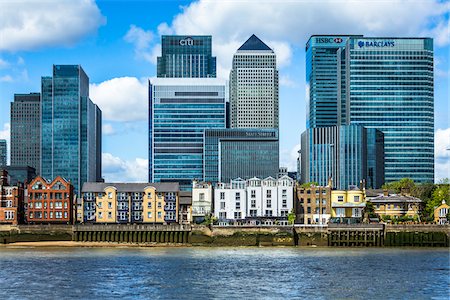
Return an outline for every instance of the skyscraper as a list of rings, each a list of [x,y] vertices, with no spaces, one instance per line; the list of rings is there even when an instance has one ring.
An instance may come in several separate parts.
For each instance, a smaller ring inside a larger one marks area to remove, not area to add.
[[[41,164],[40,165],[41,158],[40,154],[41,146],[41,117],[40,112],[41,100],[40,93],[32,93],[28,94],[14,94],[14,102],[11,103],[11,166],[30,166],[39,172]]]
[[[7,165],[7,141],[4,139],[0,139],[0,167],[3,167]]]
[[[355,125],[342,126],[319,127],[307,129],[301,136],[301,182],[316,182],[321,186],[326,186],[331,177],[333,181],[333,187],[344,190],[349,188],[349,186],[359,186],[361,180],[365,180],[367,187],[374,188],[380,188],[384,181],[383,133],[375,129],[367,129],[362,126]]]
[[[89,99],[89,79],[80,65],[53,65],[53,77],[42,77],[41,97],[42,101],[41,112],[42,116],[41,131],[41,176],[52,179],[59,175],[71,181],[76,192],[79,193],[83,183],[88,181],[92,182],[100,180],[99,176],[101,172],[100,148],[101,144],[101,110]]]
[[[360,35],[348,36],[312,36],[306,46],[306,66],[307,92],[309,96],[307,124],[308,128],[355,124],[380,130],[384,133],[385,161],[385,181],[389,182],[408,177],[419,183],[434,181],[434,105],[433,82],[433,40],[429,38],[364,37]]]
[[[203,156],[204,130],[210,128],[225,128],[225,104],[227,96],[225,81],[213,78],[157,78],[149,82],[149,182],[180,182],[180,189],[191,189],[193,179],[203,180]]]
[[[273,50],[270,48],[256,36],[252,35],[237,51],[233,57],[232,69],[230,73],[230,101],[231,111],[230,115],[232,128],[279,128],[279,86],[278,71],[276,67],[276,56]]]
[[[162,55],[157,58],[157,77],[163,77],[170,78],[174,77],[179,78],[195,78],[216,77],[216,57],[212,57],[212,36],[207,36],[164,35],[162,37]]]

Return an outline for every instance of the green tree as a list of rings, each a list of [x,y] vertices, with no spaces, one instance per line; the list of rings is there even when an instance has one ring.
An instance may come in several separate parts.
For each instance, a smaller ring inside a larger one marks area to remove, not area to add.
[[[432,193],[432,198],[428,201],[427,202],[425,208],[425,212],[428,218],[426,219],[431,220],[433,217],[435,207],[439,207],[444,199],[448,204],[450,200],[450,182],[448,178],[445,179],[441,180],[436,186]]]
[[[296,218],[293,208],[290,213],[288,215],[288,224],[290,225],[294,224],[295,218]]]
[[[396,181],[388,183],[386,183],[381,187],[384,189],[393,190],[397,193],[399,193],[403,190],[401,189],[406,189],[410,191],[410,193],[413,193],[416,189],[416,185],[412,179],[408,178],[403,178],[399,181]]]
[[[304,189],[309,188],[312,186],[310,185],[319,186],[318,182],[306,182],[308,183],[304,183],[299,186],[302,188],[306,188]]]
[[[366,202],[366,206],[364,210],[365,210],[365,213],[367,213],[367,217],[370,218],[376,218],[379,216],[375,213],[374,208],[374,206],[372,202],[368,201]]]

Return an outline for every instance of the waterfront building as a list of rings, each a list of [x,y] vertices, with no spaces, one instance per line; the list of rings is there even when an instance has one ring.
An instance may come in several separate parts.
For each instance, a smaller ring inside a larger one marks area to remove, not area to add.
[[[385,182],[392,182],[407,177],[419,183],[434,182],[434,127],[433,40],[428,38],[369,37],[356,36],[312,36],[306,45],[306,72],[309,101],[307,128],[355,124],[377,129],[384,133],[385,161]]]
[[[82,191],[83,221],[86,223],[147,223],[168,224],[178,222],[179,187],[178,183],[108,183],[88,182],[83,185]]]
[[[15,225],[23,223],[24,219],[24,188],[23,183],[19,182],[15,184],[11,184],[8,180],[8,172],[5,170],[1,170],[0,173],[0,224],[8,224]]]
[[[232,128],[279,128],[279,84],[278,71],[276,65],[276,56],[273,50],[253,34],[237,51],[233,57],[232,67],[229,78],[230,86],[230,101],[231,111],[230,115]]]
[[[172,35],[163,35],[161,44],[162,48],[161,56],[157,57],[157,77],[174,78],[195,78],[216,77],[216,57],[212,57],[212,37],[208,35],[204,36]]]
[[[74,206],[74,187],[69,181],[59,175],[54,180],[48,180],[41,176],[38,176],[27,185],[27,201],[26,220],[28,224],[43,223],[63,223],[72,224],[73,222]]]
[[[328,180],[332,178],[333,188],[342,189],[347,189],[351,186],[358,186],[362,180],[371,188],[379,188],[384,182],[384,166],[383,133],[375,129],[368,129],[361,126],[353,125],[343,126],[321,127],[307,129],[301,136],[301,183],[316,182],[321,186],[328,185]]]
[[[391,194],[390,195],[388,191],[384,191],[384,193],[373,197],[367,197],[367,201],[372,203],[374,208],[374,212],[381,217],[388,216],[392,218],[396,218],[404,216],[413,217],[418,218],[422,210],[423,202],[421,199],[409,195],[397,194]]]
[[[53,77],[42,77],[41,106],[41,169],[40,173],[43,177],[50,178],[61,176],[70,180],[78,195],[84,182],[101,181],[101,110],[89,99],[89,79],[80,65],[53,65]]]
[[[279,166],[279,140],[278,129],[264,128],[227,128],[225,129],[209,129],[205,130],[204,151],[204,181],[213,183],[222,182],[226,182],[239,177],[245,180],[254,177],[265,178],[271,176],[276,178]]]
[[[316,186],[313,184],[306,186],[297,184],[296,188],[297,196],[297,202],[295,208],[296,219],[295,223],[299,224],[308,225],[312,224],[317,225],[326,225],[331,217],[331,186]]]
[[[41,145],[41,100],[40,93],[30,93],[28,94],[14,94],[14,102],[11,103],[11,119],[11,166],[30,166],[39,173],[41,156],[40,157]]]
[[[4,139],[0,139],[0,167],[3,167],[7,165],[7,141]]]
[[[190,224],[192,219],[192,202],[193,198],[192,197],[192,191],[180,191],[179,194],[179,224]]]
[[[260,179],[256,177],[245,180],[238,178],[230,181],[230,183],[216,183],[214,190],[214,216],[219,219],[219,223],[226,223],[233,221],[247,219],[270,219],[271,224],[276,221],[286,223],[288,215],[293,209],[294,188],[294,181],[287,176],[283,176],[278,179],[271,177]]]
[[[434,223],[442,225],[450,223],[447,217],[447,216],[450,211],[450,206],[443,200],[441,205],[435,208],[434,211]]]
[[[11,185],[15,185],[19,182],[25,184],[25,185],[29,183],[37,176],[36,171],[33,167],[27,166],[18,166],[16,165],[12,166],[10,165],[0,169],[4,169],[8,172],[9,182]]]
[[[213,187],[211,182],[205,182],[193,181],[192,196],[192,221],[195,223],[200,223],[204,221],[206,216],[210,216],[212,212],[213,200]]]
[[[331,218],[351,218],[361,220],[363,216],[363,210],[366,206],[365,191],[364,189],[353,188],[348,190],[331,190]]]
[[[192,180],[203,180],[204,129],[225,128],[225,104],[227,97],[225,81],[213,78],[157,78],[149,82],[149,182],[179,182],[182,189],[192,189]]]

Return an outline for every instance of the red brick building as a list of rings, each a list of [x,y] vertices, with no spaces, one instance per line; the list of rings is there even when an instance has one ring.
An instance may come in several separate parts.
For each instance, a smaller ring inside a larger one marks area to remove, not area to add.
[[[38,175],[28,186],[27,208],[26,217],[27,223],[64,223],[73,224],[73,208],[73,187],[70,182],[59,176],[51,182]]]
[[[0,173],[0,224],[9,224],[16,225],[24,222],[24,215],[23,211],[24,205],[24,188],[23,184],[19,182],[14,186],[9,185],[8,178],[8,172],[5,170],[1,170]]]

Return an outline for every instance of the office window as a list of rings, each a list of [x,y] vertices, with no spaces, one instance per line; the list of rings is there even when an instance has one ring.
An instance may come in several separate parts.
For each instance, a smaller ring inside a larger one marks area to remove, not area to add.
[[[339,202],[343,202],[344,200],[344,196],[340,195],[342,196],[338,196],[338,200]]]

